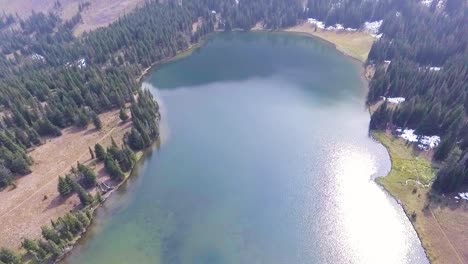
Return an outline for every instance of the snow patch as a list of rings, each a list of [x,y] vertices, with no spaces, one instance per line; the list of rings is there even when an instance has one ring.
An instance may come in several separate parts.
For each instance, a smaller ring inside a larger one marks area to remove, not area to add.
[[[440,9],[444,7],[444,1],[442,0],[440,0],[437,5],[437,9],[438,8]]]
[[[316,28],[323,29],[325,28],[325,24],[321,21],[319,21],[313,18],[308,18],[307,21],[309,24],[315,25],[318,27]]]
[[[35,53],[31,56],[32,59],[36,61],[40,61],[44,62],[45,61],[45,57],[39,54]]]
[[[463,192],[465,193],[461,192],[463,193],[458,193],[459,197],[464,200],[468,200],[468,192]]]
[[[401,16],[401,12],[397,11],[395,14],[396,17],[400,17]]]
[[[368,33],[374,37],[378,39],[382,37],[382,34],[378,34],[381,26],[383,22],[383,20],[379,20],[377,21],[369,22],[365,22],[363,28],[364,31]]]
[[[87,66],[86,61],[86,59],[85,58],[81,58],[81,59],[77,61],[76,65],[79,69],[83,68]]]
[[[211,11],[212,14],[216,14],[216,11],[214,10]]]
[[[391,60],[384,60],[384,63],[388,65],[392,64],[391,63]]]
[[[421,4],[425,6],[430,7],[433,1],[434,0],[424,0],[420,2],[422,3]]]
[[[428,149],[433,149],[439,145],[441,140],[439,136],[433,135],[435,136],[422,136],[419,141],[419,142],[422,143],[417,146],[421,149],[427,150]]]
[[[339,24],[334,25],[336,26],[330,26],[326,28],[327,30],[332,31],[344,30],[344,29],[343,25]]]
[[[386,98],[386,101],[393,104],[398,104],[404,102],[405,102],[405,98],[403,97],[388,97],[390,98]]]
[[[429,70],[432,71],[440,71],[441,69],[441,67],[429,67]]]
[[[414,133],[416,131],[413,129],[406,129],[398,128],[395,130],[399,133],[399,137],[400,137],[410,142],[415,143],[419,143],[418,146],[421,150],[427,150],[436,148],[440,143],[441,140],[439,136],[435,135],[432,136],[418,135]]]

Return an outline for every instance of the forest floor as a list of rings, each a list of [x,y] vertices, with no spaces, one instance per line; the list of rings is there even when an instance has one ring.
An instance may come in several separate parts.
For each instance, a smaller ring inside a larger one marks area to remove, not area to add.
[[[0,11],[8,13],[18,14],[20,17],[25,18],[29,16],[33,10],[36,12],[42,12],[46,13],[51,12],[57,12],[63,20],[69,19],[77,14],[79,5],[80,3],[89,2],[91,5],[81,12],[83,22],[77,25],[74,31],[74,35],[78,36],[87,31],[95,30],[95,29],[106,26],[115,21],[121,16],[128,13],[140,4],[144,3],[145,0],[89,0],[85,1],[81,0],[60,0],[60,8],[55,7],[56,0],[0,0]]]
[[[44,144],[31,150],[29,154],[35,162],[31,167],[32,173],[17,179],[14,186],[0,191],[0,247],[19,248],[22,238],[41,238],[41,226],[48,225],[54,220],[70,211],[80,209],[80,203],[76,194],[66,199],[61,198],[57,190],[58,177],[70,172],[71,166],[76,166],[77,162],[88,165],[94,169],[98,176],[98,183],[109,179],[104,170],[102,163],[95,164],[90,155],[88,147],[92,148],[98,142],[105,147],[110,146],[112,137],[118,143],[122,142],[123,135],[131,129],[131,122],[121,123],[119,116],[119,109],[99,115],[103,125],[101,130],[96,130],[92,124],[86,129],[68,128],[62,130],[62,136],[45,140]],[[90,191],[94,193],[95,189]]]
[[[363,63],[367,60],[368,55],[373,44],[376,39],[369,34],[364,32],[358,31],[354,32],[340,31],[334,31],[318,29],[316,31],[314,26],[307,23],[303,23],[283,30],[287,32],[301,33],[311,35],[317,37],[335,45],[336,49],[341,52],[353,58],[358,60]]]
[[[377,181],[402,205],[404,210],[411,221],[418,235],[431,263],[442,263],[459,264],[468,263],[468,217],[468,202],[460,199],[455,199],[455,194],[443,196],[432,193],[430,185],[435,176],[435,170],[428,156],[423,152],[415,150],[411,145],[407,145],[403,139],[397,138],[388,133],[378,132],[372,135],[388,149],[392,162],[392,169],[386,177],[378,178]]]

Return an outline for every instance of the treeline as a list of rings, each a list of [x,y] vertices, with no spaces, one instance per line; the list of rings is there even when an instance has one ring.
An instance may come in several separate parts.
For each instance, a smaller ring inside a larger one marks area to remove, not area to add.
[[[413,2],[415,1],[401,0],[388,0],[378,1],[356,0],[315,0],[307,2],[306,16],[308,17],[314,18],[324,22],[327,25],[334,25],[338,23],[343,25],[346,27],[357,28],[361,28],[364,23],[384,19],[389,14],[394,15],[396,10],[404,9],[408,2]]]
[[[73,244],[76,237],[82,234],[91,223],[92,217],[90,210],[85,210],[72,213],[68,213],[64,216],[60,217],[56,220],[51,222],[51,226],[43,226],[41,232],[43,238],[37,239],[29,239],[25,238],[22,243],[22,247],[39,263],[50,263],[65,252]],[[13,264],[22,263],[19,256],[15,255],[15,253],[5,249],[0,250],[0,261]],[[5,252],[4,258],[2,260],[2,252]]]
[[[452,0],[442,3],[434,0],[430,6],[424,7],[419,3],[408,2],[396,13],[392,13],[385,17],[380,30],[383,35],[373,46],[369,55],[368,62],[376,65],[376,72],[370,83],[368,102],[372,104],[380,100],[380,96],[391,97],[405,97],[406,101],[394,107],[384,102],[371,117],[370,129],[386,129],[392,126],[415,128],[417,134],[428,135],[439,135],[443,140],[434,153],[434,160],[443,164],[432,187],[437,191],[446,192],[456,191],[468,183],[468,165],[466,161],[468,156],[468,125],[466,118],[468,107],[468,48],[468,40],[465,36],[468,31],[466,16],[468,9],[466,1]]]
[[[157,1],[148,1],[133,12],[124,16],[109,26],[84,35],[80,38],[73,37],[73,27],[82,21],[79,13],[68,21],[63,21],[55,14],[34,13],[27,19],[18,21],[19,27],[0,32],[0,85],[0,125],[5,136],[1,138],[0,149],[1,179],[6,184],[11,181],[11,175],[23,175],[29,173],[31,160],[24,154],[29,147],[40,145],[42,137],[55,137],[61,135],[61,129],[71,126],[86,128],[90,122],[100,128],[99,114],[112,109],[123,108],[126,103],[132,102],[133,96],[139,89],[135,80],[142,70],[153,63],[175,55],[179,51],[185,49],[205,35],[213,31],[216,25],[220,28],[228,30],[238,28],[250,29],[256,22],[263,21],[268,28],[277,28],[295,24],[298,17],[305,14],[300,2],[287,0],[231,1],[188,0],[183,2],[171,1],[161,4]],[[153,118],[156,114],[142,114],[138,107],[132,106],[132,115],[134,119],[134,127],[129,136],[129,145],[136,149],[140,149],[154,139],[157,131],[154,124],[148,124],[146,118]],[[191,28],[194,22],[201,22],[196,29]]]

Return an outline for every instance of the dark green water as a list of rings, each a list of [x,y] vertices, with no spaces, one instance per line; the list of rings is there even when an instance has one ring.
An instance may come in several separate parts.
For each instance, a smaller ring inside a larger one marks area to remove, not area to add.
[[[364,107],[365,89],[359,74],[359,67],[326,44],[310,38],[283,34],[253,33],[224,33],[207,40],[206,45],[187,58],[167,64],[154,71],[143,85],[153,91],[161,105],[163,116],[162,130],[163,145],[146,158],[140,170],[121,191],[114,195],[98,213],[92,230],[67,259],[67,263],[165,263],[233,264],[352,263],[428,263],[414,230],[399,205],[374,183],[373,177],[388,173],[390,164],[388,155],[383,147],[370,139],[367,134],[369,115]]]

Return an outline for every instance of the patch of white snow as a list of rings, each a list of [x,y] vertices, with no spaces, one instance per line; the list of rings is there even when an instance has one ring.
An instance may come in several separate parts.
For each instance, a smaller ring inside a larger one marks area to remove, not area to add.
[[[363,30],[368,33],[374,37],[378,39],[381,38],[382,34],[378,34],[381,26],[383,22],[383,20],[378,20],[380,21],[366,22],[364,23]]]
[[[408,141],[413,143],[418,142],[418,147],[422,150],[427,150],[436,148],[440,143],[441,140],[439,136],[435,135],[432,136],[418,135],[414,133],[416,131],[413,129],[406,129],[398,128],[395,130],[399,133],[399,137],[400,137]]]
[[[45,61],[45,57],[39,54],[35,53],[30,57],[34,60],[39,61],[45,62],[43,61]]]
[[[81,59],[77,61],[76,66],[80,69],[86,67],[87,63],[86,65],[86,60],[85,58],[81,58]]]
[[[464,192],[457,194],[459,195],[461,199],[466,200],[468,200],[468,192],[466,192],[462,193]]]
[[[403,97],[388,97],[390,98],[386,98],[386,101],[393,104],[398,104],[404,102],[405,102],[405,98]]]
[[[318,27],[316,28],[323,29],[325,28],[325,24],[321,21],[319,21],[313,18],[308,18],[307,21],[309,24],[315,25]]]
[[[433,0],[422,0],[421,3],[422,5],[423,3],[423,5],[428,7],[432,4]]]

